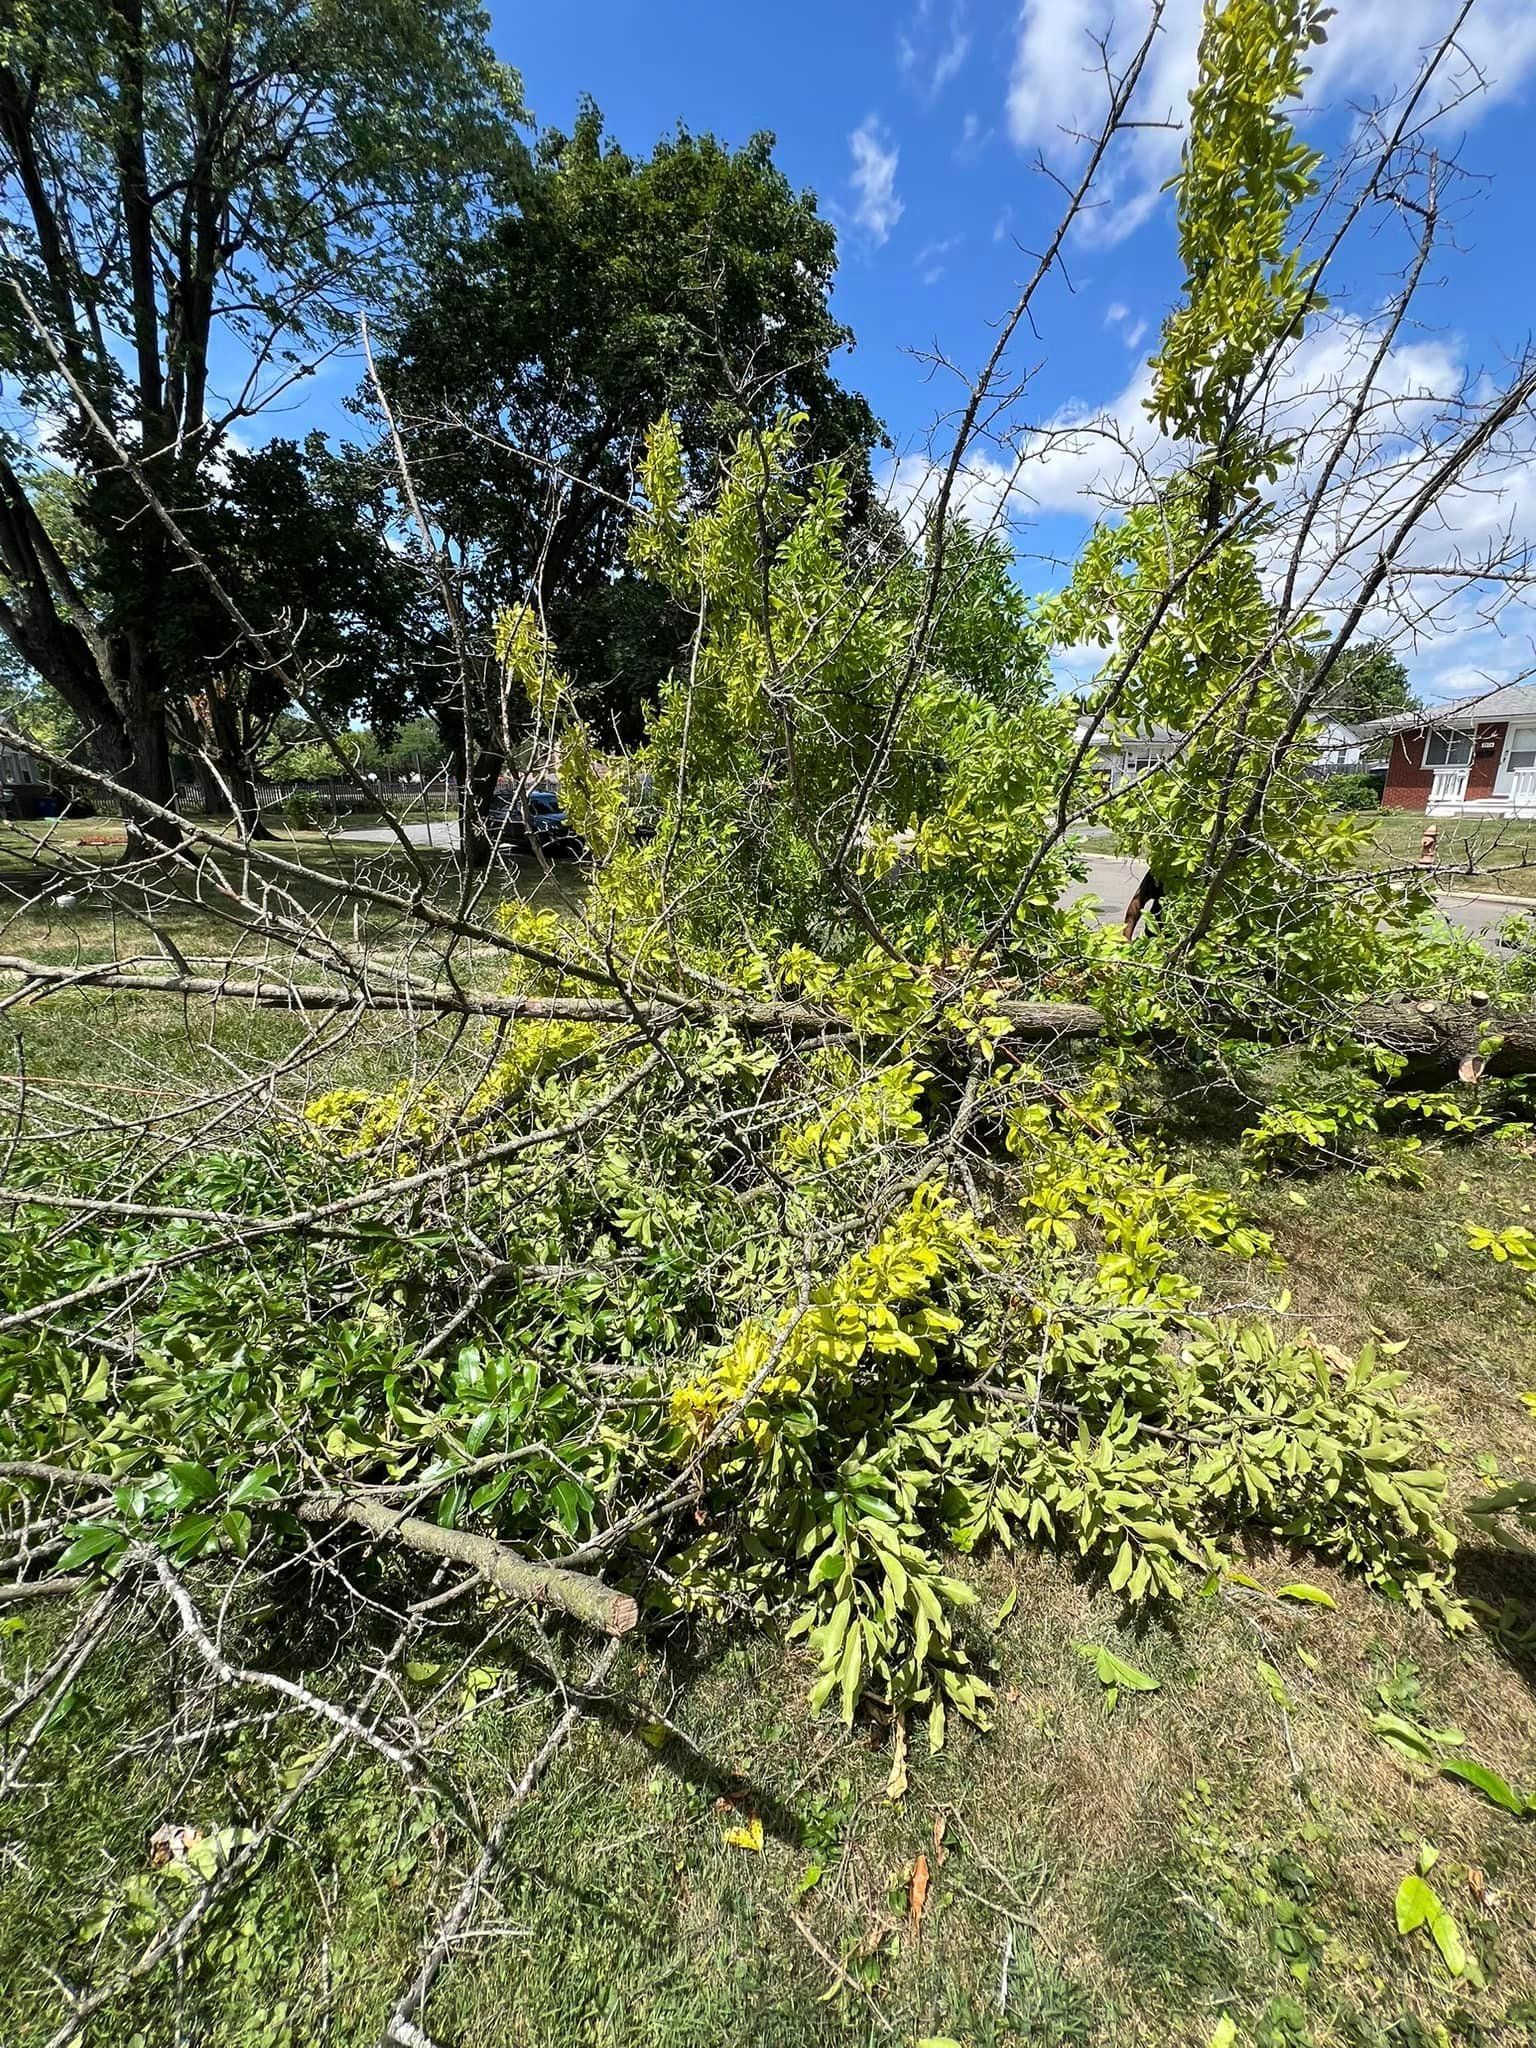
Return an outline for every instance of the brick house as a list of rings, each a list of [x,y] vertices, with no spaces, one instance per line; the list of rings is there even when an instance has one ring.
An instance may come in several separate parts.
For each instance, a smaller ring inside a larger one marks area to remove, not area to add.
[[[1487,692],[1480,696],[1409,717],[1399,716],[1362,729],[1363,735],[1391,737],[1382,807],[1441,816],[1494,816],[1536,819],[1536,685],[1516,685]]]

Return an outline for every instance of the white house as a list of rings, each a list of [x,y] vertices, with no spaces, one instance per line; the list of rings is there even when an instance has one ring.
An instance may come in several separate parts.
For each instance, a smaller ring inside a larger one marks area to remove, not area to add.
[[[1187,738],[1181,730],[1155,725],[1135,733],[1106,724],[1094,736],[1096,763],[1106,774],[1113,789],[1174,756]],[[1366,749],[1362,733],[1338,721],[1326,721],[1316,729],[1310,764],[1324,774],[1359,767]],[[1079,720],[1074,737],[1080,743],[1088,729],[1088,720]]]

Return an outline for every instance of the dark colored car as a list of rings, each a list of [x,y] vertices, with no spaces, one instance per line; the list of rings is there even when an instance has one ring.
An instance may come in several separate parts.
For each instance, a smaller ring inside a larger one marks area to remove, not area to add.
[[[512,858],[531,857],[536,851],[548,860],[580,858],[585,849],[553,790],[538,788],[519,791],[515,786],[498,790],[487,810],[487,825],[499,852]]]

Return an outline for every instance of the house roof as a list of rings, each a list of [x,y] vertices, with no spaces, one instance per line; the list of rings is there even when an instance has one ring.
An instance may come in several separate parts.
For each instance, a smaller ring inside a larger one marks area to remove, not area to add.
[[[1459,727],[1519,719],[1536,720],[1536,683],[1498,687],[1449,704],[1428,706],[1424,711],[1397,714],[1373,721],[1358,728],[1361,737],[1444,726]]]
[[[1111,722],[1107,722],[1099,727],[1095,735],[1095,744],[1104,747],[1121,747],[1127,745],[1176,744],[1185,737],[1184,732],[1162,725],[1153,725],[1138,729]],[[1080,741],[1088,730],[1088,719],[1082,719],[1075,726],[1074,737]]]

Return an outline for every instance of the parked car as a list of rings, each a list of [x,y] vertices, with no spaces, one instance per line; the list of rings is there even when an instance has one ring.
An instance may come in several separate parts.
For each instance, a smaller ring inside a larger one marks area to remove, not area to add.
[[[553,790],[542,788],[520,790],[515,784],[498,789],[486,811],[487,825],[499,853],[514,858],[531,857],[536,851],[548,860],[581,858],[585,848]]]

